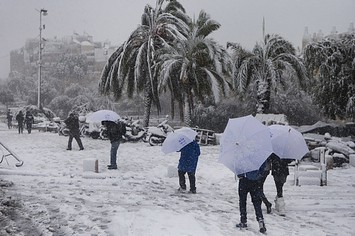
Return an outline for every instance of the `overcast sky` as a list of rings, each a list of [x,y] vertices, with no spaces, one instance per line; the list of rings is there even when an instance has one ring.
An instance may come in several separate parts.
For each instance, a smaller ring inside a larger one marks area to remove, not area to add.
[[[146,4],[155,5],[156,0],[0,0],[0,78],[6,78],[9,72],[9,54],[11,50],[20,48],[24,46],[26,39],[39,37],[39,11],[42,7],[48,11],[48,15],[42,18],[46,28],[42,33],[43,38],[51,38],[55,36],[61,38],[74,32],[81,34],[85,32],[93,36],[94,41],[110,40],[114,45],[118,45],[126,40],[128,36],[140,22],[140,17]],[[246,48],[251,49],[262,37],[262,21],[265,16],[266,28],[266,33],[276,33],[288,40],[296,47],[300,47],[305,27],[307,26],[310,33],[321,31],[328,35],[335,25],[338,32],[344,32],[348,30],[350,23],[355,23],[355,0],[180,0],[185,9],[190,16],[196,16],[203,8],[210,16],[221,24],[221,28],[211,36],[223,45],[227,42],[237,42]]]

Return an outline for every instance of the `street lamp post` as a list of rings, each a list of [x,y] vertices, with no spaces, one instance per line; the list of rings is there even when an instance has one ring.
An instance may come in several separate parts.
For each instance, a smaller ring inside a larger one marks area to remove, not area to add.
[[[42,24],[42,15],[45,16],[47,15],[47,10],[43,9],[42,9],[39,11],[40,15],[40,24],[39,31],[40,29],[39,40],[39,49],[38,74],[38,103],[37,105],[40,110],[41,108],[41,82],[42,64],[42,29],[44,29],[43,25]]]

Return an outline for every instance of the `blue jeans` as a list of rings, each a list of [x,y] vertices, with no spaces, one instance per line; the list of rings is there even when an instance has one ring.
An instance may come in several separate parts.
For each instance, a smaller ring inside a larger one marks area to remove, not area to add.
[[[113,166],[117,166],[117,151],[119,147],[120,143],[119,141],[115,141],[111,142],[110,159],[110,165]]]
[[[263,216],[261,207],[262,199],[262,195],[263,193],[260,187],[260,181],[250,180],[246,178],[242,178],[240,179],[239,180],[239,185],[238,190],[239,198],[240,218],[240,222],[242,223],[246,223],[247,221],[247,211],[246,207],[247,201],[247,194],[250,193],[255,212],[256,217],[256,221],[263,220]]]

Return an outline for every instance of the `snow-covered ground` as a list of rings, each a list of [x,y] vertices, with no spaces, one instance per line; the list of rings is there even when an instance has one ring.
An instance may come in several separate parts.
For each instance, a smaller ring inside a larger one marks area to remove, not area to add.
[[[251,201],[248,199],[248,229],[242,232],[234,227],[239,221],[237,183],[232,172],[218,162],[219,146],[202,146],[197,172],[197,194],[177,194],[178,178],[167,176],[168,166],[177,166],[179,154],[175,153],[167,155],[162,154],[161,147],[152,147],[145,143],[122,143],[119,149],[118,170],[107,170],[106,166],[109,160],[110,141],[96,140],[83,137],[84,151],[79,151],[74,139],[72,152],[66,150],[67,138],[57,134],[34,131],[30,134],[19,135],[16,130],[7,130],[4,124],[0,124],[0,140],[16,152],[24,162],[23,167],[15,167],[16,160],[9,155],[0,165],[0,179],[3,183],[0,188],[0,220],[0,235],[66,235],[169,236],[203,236],[260,235]],[[327,236],[337,235],[346,236],[355,235],[355,167],[347,167],[328,170],[328,186],[321,187],[316,184],[293,186],[293,168],[284,189],[286,208],[286,216],[281,216],[275,213],[267,214],[263,205],[264,215],[268,235],[298,235]],[[83,172],[83,159],[94,158],[99,161],[99,173]],[[265,193],[269,200],[273,200],[276,192],[272,176],[268,176],[265,185]],[[10,206],[14,207],[16,214],[11,214],[4,209]],[[0,148],[0,156],[7,152]],[[8,186],[8,182],[14,182],[13,186]]]

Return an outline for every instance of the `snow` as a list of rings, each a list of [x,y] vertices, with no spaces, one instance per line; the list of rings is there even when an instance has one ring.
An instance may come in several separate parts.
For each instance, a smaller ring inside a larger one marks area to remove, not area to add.
[[[178,177],[169,173],[172,166],[177,166],[180,153],[163,154],[160,147],[152,147],[142,142],[120,144],[118,156],[118,170],[107,170],[110,146],[109,141],[82,138],[85,149],[81,152],[73,139],[73,151],[66,151],[67,138],[54,133],[34,131],[30,134],[18,134],[16,130],[7,130],[4,124],[0,124],[0,140],[12,149],[24,162],[23,167],[15,167],[16,160],[9,155],[0,165],[0,180],[13,182],[14,186],[1,186],[0,190],[5,192],[5,198],[20,201],[23,207],[22,216],[26,218],[21,224],[32,224],[44,235],[64,235],[161,236],[196,236],[260,235],[251,201],[248,200],[248,229],[242,232],[234,227],[239,221],[237,183],[232,172],[218,162],[219,146],[201,146],[201,154],[196,175],[197,181],[197,194],[185,194],[177,193]],[[290,167],[290,175],[284,189],[284,195],[286,206],[286,216],[281,216],[276,213],[267,214],[263,205],[264,216],[268,235],[309,235],[316,236],[335,235],[348,236],[355,235],[355,168],[348,165],[342,168],[328,170],[327,186],[320,187],[318,179],[307,176],[307,181],[301,181],[301,186],[294,186],[293,167]],[[12,219],[6,227],[0,229],[0,235],[34,235],[25,232],[26,228],[12,226],[16,220]],[[264,192],[272,203],[277,192],[270,174],[264,186]],[[91,171],[84,171],[83,160],[98,159],[98,173]],[[7,152],[0,148],[0,156]]]

